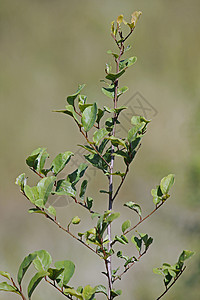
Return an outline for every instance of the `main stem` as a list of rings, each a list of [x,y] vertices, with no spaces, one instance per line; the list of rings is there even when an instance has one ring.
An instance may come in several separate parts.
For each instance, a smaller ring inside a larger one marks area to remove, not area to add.
[[[111,158],[110,167],[109,186],[109,199],[108,210],[112,210],[113,204],[113,175],[112,175],[114,167],[114,154],[113,156],[114,151],[114,147],[112,144],[111,149]],[[113,283],[112,280],[112,265],[111,256],[109,256],[107,260],[108,270],[108,278],[109,284],[108,295],[108,299],[111,300],[112,300],[111,293]],[[114,105],[114,109],[118,108],[117,107],[117,103],[118,97],[117,99],[118,83],[118,78],[114,83],[114,100],[113,98]],[[109,243],[108,244],[108,251],[112,250],[111,249],[111,223],[108,227],[108,231],[107,229]],[[114,124],[112,132],[112,136],[115,136],[116,119],[117,117],[116,113],[114,112],[113,118],[113,122]],[[116,62],[116,73],[120,72],[119,71],[119,64],[122,53],[122,49],[121,49],[119,58],[118,59]]]

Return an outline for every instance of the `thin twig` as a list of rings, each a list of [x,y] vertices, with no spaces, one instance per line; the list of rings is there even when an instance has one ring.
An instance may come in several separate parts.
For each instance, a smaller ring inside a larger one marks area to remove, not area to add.
[[[55,283],[50,282],[45,276],[45,281],[55,288],[62,294],[69,299],[71,299],[73,298],[65,294],[62,290],[63,289],[61,289],[55,285]]]
[[[125,172],[125,174],[122,178],[121,182],[118,187],[114,195],[112,200],[114,201],[114,200],[118,194],[124,182],[126,177],[129,170],[129,169],[128,165]]]
[[[122,273],[115,278],[113,279],[113,283],[117,280],[121,280],[121,278],[134,264],[135,266],[135,263],[139,261],[144,254],[146,254],[146,251],[143,252],[143,253],[138,256],[137,260],[134,260],[134,262],[130,263],[125,269]]]
[[[157,206],[156,207],[153,211],[143,218],[141,218],[139,222],[131,228],[128,230],[124,232],[124,235],[128,234],[129,232],[133,230],[144,221],[148,218],[160,208],[166,201],[167,200],[163,201]]]
[[[185,266],[174,280],[166,289],[156,300],[158,300],[162,298],[169,290],[175,283],[182,274],[186,268],[186,266]]]

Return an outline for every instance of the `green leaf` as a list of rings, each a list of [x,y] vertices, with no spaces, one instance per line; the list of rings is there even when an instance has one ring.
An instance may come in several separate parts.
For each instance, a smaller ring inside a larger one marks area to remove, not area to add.
[[[88,285],[84,287],[82,295],[83,295],[84,300],[90,300],[95,293],[95,288],[93,288],[89,285]]]
[[[81,300],[83,300],[83,297],[81,293],[72,288],[66,288],[64,291],[64,292],[66,295],[70,295],[75,297]]]
[[[57,269],[65,268],[64,269],[64,270],[59,276],[57,279],[57,281],[61,287],[66,286],[69,281],[73,275],[75,270],[75,266],[73,262],[68,260],[63,260],[65,261],[59,261],[54,264]]]
[[[120,290],[115,290],[117,291],[111,290],[112,299],[116,297],[121,295],[122,293],[122,291]]]
[[[56,209],[52,206],[50,205],[47,210],[49,213],[55,217],[56,217]]]
[[[122,244],[127,244],[128,242],[127,238],[125,236],[121,237],[123,236],[119,237],[117,234],[115,237],[115,240],[121,243]],[[125,237],[125,238],[124,239],[124,237]]]
[[[33,263],[35,267],[39,272],[42,271],[47,271],[52,262],[52,259],[50,254],[45,250],[38,250],[40,251],[35,251],[36,255],[37,255],[33,262]]]
[[[27,197],[31,202],[31,203],[35,204],[35,201],[39,199],[39,195],[38,190],[36,186],[32,187],[31,187],[27,185],[25,185],[24,190],[25,194]]]
[[[122,70],[131,66],[137,61],[137,57],[131,57],[120,61],[119,66],[119,70]]]
[[[100,122],[100,121],[104,114],[104,110],[103,110],[99,108],[98,107],[97,117],[96,121],[98,125]]]
[[[133,210],[141,217],[142,214],[141,207],[137,204],[131,201],[128,202],[123,205]]]
[[[6,282],[1,282],[0,285],[0,291],[12,292],[16,293],[20,295],[19,291],[14,287],[11,285],[10,285]]]
[[[80,85],[78,86],[78,90],[76,91],[77,92],[71,95],[66,98],[67,102],[71,105],[74,106],[74,102],[77,97],[80,93],[81,91],[85,86],[85,84]]]
[[[62,179],[57,182],[56,191],[54,193],[58,195],[68,195],[72,197],[75,197],[76,195],[76,191],[74,187],[72,185],[68,180]]]
[[[28,295],[29,299],[30,299],[33,292],[40,282],[44,277],[49,275],[50,274],[46,271],[41,271],[37,273],[36,273],[32,279],[31,280],[28,286]]]
[[[108,86],[110,87],[104,88],[106,87],[102,87],[102,91],[104,94],[105,95],[108,97],[113,99],[115,95],[115,88],[113,84],[111,85]]]
[[[81,120],[85,131],[87,132],[92,128],[95,123],[97,115],[97,104],[95,103],[91,106],[86,108],[83,113],[82,116]]]
[[[113,82],[114,82],[120,77],[124,74],[125,70],[121,70],[121,71],[115,74],[113,74],[111,73],[106,76],[106,79],[111,80]]]
[[[93,154],[96,154],[96,151],[91,147],[87,145],[83,145],[79,144],[77,145],[81,147],[84,149]]]
[[[88,182],[87,180],[84,180],[81,185],[81,188],[79,196],[83,201],[85,194]]]
[[[27,211],[30,213],[36,213],[45,214],[45,212],[37,208],[32,208]]]
[[[0,271],[0,275],[10,280],[11,280],[11,277],[9,273],[4,271]]]
[[[77,169],[72,173],[67,176],[67,181],[68,181],[73,184],[74,187],[78,181],[79,181],[82,176],[83,178],[83,176],[85,172],[88,167],[88,165],[84,163],[81,163],[78,168],[79,169]]]
[[[131,224],[130,220],[126,220],[122,225],[122,232],[124,233],[131,225]]]
[[[35,150],[34,150],[31,154],[26,160],[27,165],[31,168],[32,168],[38,172],[41,173],[41,171],[43,168],[46,160],[49,156],[50,155],[46,152],[46,148],[39,148]]]
[[[95,293],[102,293],[107,296],[107,291],[106,287],[102,285],[99,285],[95,287]]]
[[[90,210],[92,208],[93,202],[93,198],[89,197],[88,196],[86,200],[87,206],[87,208]]]
[[[118,212],[114,213],[111,213],[110,216],[109,214],[106,220],[109,224],[110,223],[112,222],[120,216],[120,213]]]
[[[96,145],[98,145],[101,139],[105,137],[107,135],[108,135],[109,132],[104,128],[102,128],[96,131],[95,132],[93,136],[93,141],[94,141]]]
[[[118,97],[125,93],[127,91],[128,91],[129,88],[126,86],[123,87],[119,89],[118,90]]]
[[[92,106],[94,104],[83,104],[79,103],[79,108],[82,113],[83,113],[84,110],[88,107]]]
[[[73,219],[71,221],[71,223],[76,225],[80,223],[81,219],[77,216],[73,217]]]
[[[25,173],[21,174],[16,178],[15,184],[19,185],[21,189],[21,191],[24,191],[24,187],[26,184],[26,180],[27,180],[25,176]]]
[[[195,253],[195,252],[187,250],[183,250],[183,251],[180,256],[178,262],[179,263],[184,263],[184,261],[188,259],[194,255]]]
[[[38,182],[37,187],[39,195],[39,199],[43,199],[45,205],[51,192],[53,188],[55,180],[56,180],[56,177],[54,176],[48,176],[50,177],[46,177],[42,179]]]
[[[114,137],[115,136],[111,136],[108,138],[107,139],[111,141],[112,145],[116,147],[119,146],[124,146],[122,147],[126,148],[126,144],[125,141],[122,140],[122,139]]]
[[[51,168],[53,172],[55,175],[55,176],[60,172],[61,172],[66,165],[69,161],[71,157],[73,154],[72,152],[68,151],[67,152],[61,153],[56,156],[51,165]]]
[[[133,236],[132,236],[131,240],[133,244],[135,244],[136,247],[139,252],[141,251],[142,243],[142,239],[137,238],[139,237]]]
[[[17,275],[19,285],[21,285],[22,280],[27,270],[36,257],[38,255],[35,253],[36,252],[32,253],[25,257],[20,266],[18,272],[18,277]]]
[[[67,105],[64,110],[55,110],[52,112],[58,112],[66,114],[72,117],[79,126],[83,126],[82,125],[79,120],[78,121],[77,115],[75,111],[73,106],[71,105]]]
[[[48,276],[51,280],[55,281],[60,274],[64,271],[64,268],[58,269],[53,268],[49,268],[48,271],[49,275]]]
[[[163,194],[168,194],[169,190],[174,183],[175,177],[175,175],[173,174],[169,174],[169,175],[165,177],[161,180],[160,187]]]

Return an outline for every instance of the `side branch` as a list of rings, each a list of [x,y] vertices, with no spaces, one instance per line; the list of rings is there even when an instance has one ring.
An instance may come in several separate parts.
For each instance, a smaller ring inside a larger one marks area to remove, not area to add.
[[[127,231],[126,230],[124,234],[126,235],[127,234],[131,231],[133,230],[143,222],[147,219],[159,209],[166,201],[166,200],[162,202],[157,206],[156,207],[154,210],[145,217],[140,219],[140,221],[134,226],[128,230]]]
[[[186,266],[185,266],[174,280],[166,289],[156,300],[158,300],[162,298],[169,290],[175,283],[181,275],[182,275],[186,268]]]

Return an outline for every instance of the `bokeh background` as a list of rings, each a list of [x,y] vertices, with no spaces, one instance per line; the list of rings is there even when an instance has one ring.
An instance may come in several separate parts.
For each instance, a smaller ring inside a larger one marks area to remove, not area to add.
[[[115,209],[122,211],[118,227],[126,217],[136,221],[137,216],[121,206],[124,202],[132,200],[143,206],[144,214],[152,209],[152,198],[150,192],[163,177],[170,173],[176,173],[176,183],[173,188],[171,197],[163,208],[138,229],[154,237],[154,242],[146,256],[117,284],[117,288],[123,288],[124,292],[120,299],[151,300],[157,298],[164,288],[162,278],[152,273],[152,268],[160,265],[164,262],[174,263],[183,249],[193,250],[197,253],[187,264],[187,270],[171,291],[165,296],[165,300],[186,299],[200,299],[199,283],[200,279],[200,259],[199,254],[200,238],[200,207],[199,203],[200,191],[200,158],[199,154],[200,114],[199,98],[200,94],[200,4],[199,0],[165,1],[114,0],[104,1],[86,0],[82,1],[52,0],[17,1],[1,0],[0,5],[0,126],[1,130],[0,137],[1,144],[0,151],[0,269],[16,274],[19,265],[24,257],[35,250],[44,249],[50,252],[54,260],[71,259],[76,265],[76,272],[71,282],[74,286],[99,283],[104,284],[105,280],[99,271],[103,271],[103,264],[83,247],[58,230],[55,226],[40,216],[27,214],[30,206],[20,193],[14,183],[16,176],[25,171],[32,185],[35,179],[25,164],[25,158],[35,149],[40,146],[48,148],[51,158],[62,151],[70,150],[74,152],[78,152],[77,144],[84,142],[72,120],[63,115],[52,113],[53,109],[63,108],[65,104],[65,97],[75,92],[79,83],[86,83],[85,93],[91,101],[97,101],[99,105],[112,105],[101,92],[102,84],[99,80],[104,78],[104,64],[112,60],[105,51],[116,48],[110,36],[110,22],[122,13],[127,20],[134,10],[143,10],[143,15],[131,40],[133,47],[128,54],[138,56],[138,63],[127,71],[122,82],[129,86],[129,90],[121,101],[121,105],[132,99],[131,107],[138,114],[142,114],[141,106],[136,109],[138,98],[132,96],[139,92],[140,102],[146,108],[145,112],[152,121],[126,183],[120,193]],[[91,226],[86,214],[67,199],[58,199],[56,206],[60,220],[64,225],[73,216],[77,214],[83,217],[79,232]],[[106,204],[106,199],[95,190],[105,189],[105,182],[102,176],[89,169],[90,184],[89,193],[96,201],[96,207],[102,211]],[[42,282],[33,296],[34,300],[51,299],[61,300],[62,296]],[[13,299],[17,296],[0,293],[0,299]],[[27,275],[26,283],[33,273],[33,269]]]

